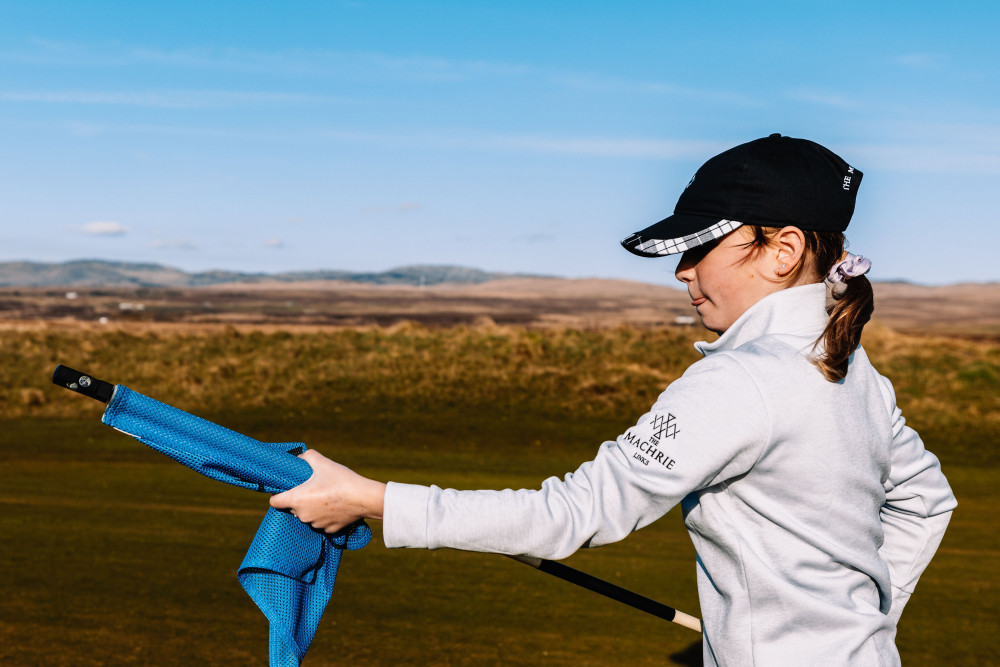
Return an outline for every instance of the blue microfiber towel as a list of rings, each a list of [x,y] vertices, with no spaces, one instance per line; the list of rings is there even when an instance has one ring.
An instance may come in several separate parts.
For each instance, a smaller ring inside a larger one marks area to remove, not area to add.
[[[269,509],[238,571],[241,584],[269,620],[269,658],[271,667],[298,667],[310,645],[332,592],[343,549],[354,550],[366,546],[371,538],[370,528],[361,521],[333,536],[317,532],[291,515]],[[307,449],[303,443],[263,443],[118,385],[104,412],[102,421],[209,478],[262,492],[275,493],[289,489],[307,480],[312,474],[311,466],[296,455]]]

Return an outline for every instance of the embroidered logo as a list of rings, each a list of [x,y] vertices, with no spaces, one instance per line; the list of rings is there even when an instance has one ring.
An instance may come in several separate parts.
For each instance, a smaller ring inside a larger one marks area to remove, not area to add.
[[[669,412],[665,418],[662,414],[658,414],[654,417],[653,424],[654,431],[649,440],[654,444],[659,444],[660,439],[667,438],[675,439],[679,431],[676,424],[676,417]]]
[[[654,462],[668,470],[672,470],[678,462],[664,450],[662,442],[668,439],[674,440],[680,432],[676,417],[670,413],[654,415],[652,422],[648,422],[636,432],[631,429],[627,430],[621,439],[623,445],[627,443],[636,449],[630,457],[647,466]]]
[[[848,166],[848,174],[844,177],[842,189],[848,192],[851,188],[852,175],[853,175],[855,171],[853,167]]]

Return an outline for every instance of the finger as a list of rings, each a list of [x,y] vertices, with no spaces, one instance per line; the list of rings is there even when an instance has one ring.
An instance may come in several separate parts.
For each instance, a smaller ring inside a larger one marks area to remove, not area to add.
[[[281,510],[285,510],[290,508],[294,505],[295,495],[290,491],[286,491],[271,496],[269,502],[271,507]]]
[[[302,459],[308,462],[312,466],[313,464],[325,459],[327,458],[318,452],[317,450],[308,449],[297,456]]]
[[[310,476],[305,482],[293,488],[271,496],[270,505],[276,509],[286,509],[292,506],[297,500],[297,493],[294,492],[312,479],[317,463],[327,457],[314,450],[307,450],[298,456],[309,464],[312,469]]]

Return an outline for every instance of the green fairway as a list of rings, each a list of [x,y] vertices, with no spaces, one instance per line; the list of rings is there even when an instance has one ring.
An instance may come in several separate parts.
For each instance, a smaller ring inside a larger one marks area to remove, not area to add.
[[[0,529],[5,537],[2,555],[6,594],[0,601],[3,664],[266,664],[266,622],[236,582],[235,571],[266,508],[266,497],[209,481],[96,422],[91,422],[65,419],[44,421],[42,439],[30,434],[36,425],[26,420],[8,424],[7,435],[20,432],[19,445],[4,438]],[[607,664],[612,646],[614,660],[653,664],[697,641],[697,634],[607,600],[503,557],[447,551],[387,551],[380,544],[380,525],[373,523],[376,539],[365,551],[346,553],[335,593],[308,659],[308,664],[333,664],[346,659],[363,663],[564,663]],[[417,437],[415,457],[401,451],[389,456],[380,444],[349,446],[311,434],[315,445],[376,476],[404,481],[431,481],[457,487],[536,486],[545,475],[565,471],[587,453],[567,446],[534,446],[487,453],[475,448],[439,458],[426,455],[432,442]],[[569,562],[596,575],[697,614],[692,549],[677,514],[622,544],[573,557]]]
[[[80,341],[65,333],[0,338],[13,363],[12,382],[0,394],[8,416],[0,422],[0,567],[0,665],[234,664],[263,665],[267,660],[267,622],[237,583],[236,570],[267,507],[266,496],[209,481],[99,423],[100,404],[46,385],[53,362],[74,363],[263,440],[302,441],[372,477],[463,488],[536,487],[545,477],[570,471],[639,416],[658,390],[691,359],[684,338],[623,331],[606,334],[405,330],[401,333],[164,337]],[[376,538],[368,548],[345,554],[334,595],[305,664],[698,664],[699,635],[580,589],[503,557],[450,551],[388,551],[381,546],[380,524],[372,522]],[[919,405],[910,423],[951,434],[936,447],[960,501],[952,525],[902,618],[898,641],[905,665],[1000,664],[995,633],[1000,556],[997,544],[995,417],[976,419],[996,401],[997,347],[959,348],[948,361],[954,367],[929,395],[918,394],[927,364],[917,340],[888,338],[871,346],[898,375],[901,399]],[[577,553],[568,564],[698,616],[693,550],[677,511],[618,545]],[[664,349],[661,364],[637,364],[656,345]],[[991,391],[972,407],[950,397]],[[956,445],[955,429],[966,436]]]

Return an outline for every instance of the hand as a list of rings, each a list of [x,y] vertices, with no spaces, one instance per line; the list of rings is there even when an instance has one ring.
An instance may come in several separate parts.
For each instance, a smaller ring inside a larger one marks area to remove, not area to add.
[[[366,478],[312,450],[308,450],[299,456],[309,463],[313,470],[311,477],[303,483],[289,490],[271,497],[270,505],[276,509],[289,511],[303,522],[315,528],[332,534],[362,518],[382,519],[385,484]]]

